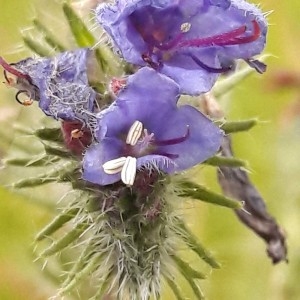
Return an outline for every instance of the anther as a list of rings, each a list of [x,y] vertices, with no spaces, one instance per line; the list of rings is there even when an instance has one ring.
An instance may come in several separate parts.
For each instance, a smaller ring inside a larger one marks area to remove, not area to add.
[[[191,27],[191,23],[183,23],[180,28],[181,32],[185,33],[189,31]]]
[[[123,183],[129,186],[132,186],[134,182],[136,175],[136,171],[137,159],[134,157],[129,156],[125,158],[127,159],[126,160],[121,172],[121,179]]]
[[[130,128],[126,139],[126,144],[128,144],[132,146],[136,145],[136,144],[141,136],[143,131],[143,124],[139,121],[135,121]]]
[[[22,90],[18,91],[15,97],[16,101],[20,104],[24,106],[28,106],[32,105],[33,101],[32,99],[27,99],[23,101],[20,100],[19,96],[22,94],[24,94],[29,97],[28,93],[29,92],[25,90]]]
[[[82,138],[84,134],[82,130],[78,129],[75,129],[71,131],[71,138],[73,139],[77,139]]]
[[[108,174],[116,174],[122,171],[122,169],[126,161],[126,157],[119,157],[121,158],[114,159],[107,162],[103,164],[103,168],[105,173]]]

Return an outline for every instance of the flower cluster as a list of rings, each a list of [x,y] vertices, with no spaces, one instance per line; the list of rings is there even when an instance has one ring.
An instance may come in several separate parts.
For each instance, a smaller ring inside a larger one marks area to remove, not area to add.
[[[224,137],[224,132],[209,118],[192,105],[184,105],[179,100],[182,95],[197,96],[211,90],[220,74],[234,71],[237,59],[242,59],[261,74],[267,66],[253,57],[262,51],[266,42],[267,23],[262,13],[257,7],[242,0],[116,0],[114,4],[100,3],[95,11],[96,19],[107,33],[124,69],[119,79],[114,77],[102,67],[110,63],[99,49],[86,47],[60,53],[52,57],[30,58],[10,64],[0,57],[0,64],[4,69],[6,84],[17,89],[16,100],[21,104],[27,106],[37,102],[44,114],[61,122],[62,139],[56,149],[45,144],[46,155],[62,156],[63,163],[47,177],[48,183],[58,175],[57,181],[70,181],[74,189],[80,190],[86,197],[80,196],[70,204],[71,209],[67,210],[40,234],[38,239],[46,238],[71,219],[77,224],[67,235],[44,251],[43,256],[51,255],[88,232],[89,237],[79,242],[86,247],[65,281],[62,294],[72,289],[78,280],[96,271],[101,284],[115,275],[106,291],[116,290],[120,299],[148,299],[152,295],[158,296],[160,289],[160,275],[164,276],[172,289],[177,292],[170,266],[175,263],[185,278],[191,278],[190,283],[197,298],[202,299],[201,293],[195,288],[194,280],[204,277],[175,255],[174,244],[183,243],[211,266],[217,268],[217,264],[188,231],[179,217],[171,211],[174,194],[183,197],[187,190],[197,193],[200,187],[183,180],[176,186],[174,174],[181,173],[205,161],[218,152]],[[20,181],[14,186],[21,187],[46,181],[43,174],[42,180]],[[239,202],[226,198],[226,205],[235,208],[241,207]],[[47,162],[47,157],[39,157],[35,164]],[[69,7],[65,4],[66,11],[73,17]],[[205,188],[198,198],[207,195]],[[101,69],[102,75],[98,78],[97,69]],[[50,137],[50,142],[57,141],[57,137]]]
[[[143,66],[137,73],[122,79],[122,85],[116,99],[109,107],[104,109],[95,98],[102,99],[90,85],[88,78],[89,65],[93,55],[90,49],[81,49],[62,53],[52,58],[28,59],[9,65],[1,58],[0,63],[4,67],[7,83],[19,89],[16,98],[20,103],[19,94],[24,94],[29,98],[21,103],[27,105],[36,99],[45,114],[69,122],[79,122],[83,128],[88,128],[94,142],[86,151],[83,160],[83,179],[101,185],[108,185],[120,180],[127,185],[133,185],[136,174],[141,169],[168,174],[185,170],[200,163],[214,154],[221,146],[222,132],[207,118],[193,107],[187,106],[178,107],[177,102],[180,94],[196,95],[210,90],[219,75],[234,68],[235,60],[240,58],[261,71],[264,65],[252,58],[264,49],[266,33],[266,21],[259,9],[245,1],[229,0],[212,1],[130,0],[117,0],[115,4],[99,4],[96,10],[97,19],[114,41],[115,48],[127,62]],[[71,133],[81,139],[86,134],[78,128]],[[14,75],[15,79],[8,77],[7,73]]]
[[[265,18],[257,7],[242,0],[206,0],[202,1],[188,0],[175,1],[171,0],[117,0],[115,5],[103,4],[98,6],[96,13],[97,19],[110,35],[113,40],[115,46],[121,53],[124,58],[131,63],[143,66],[148,65],[171,78],[179,84],[181,93],[194,95],[209,91],[215,82],[219,74],[232,70],[236,59],[243,59],[260,70],[264,69],[259,62],[252,64],[253,56],[260,53],[263,49],[265,44],[267,25]]]

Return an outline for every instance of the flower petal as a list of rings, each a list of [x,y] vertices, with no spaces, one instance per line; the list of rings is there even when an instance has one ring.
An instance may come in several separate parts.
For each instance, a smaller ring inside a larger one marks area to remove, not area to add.
[[[121,179],[121,173],[113,174],[109,174],[105,173],[103,168],[103,164],[111,160],[119,158],[121,152],[122,146],[122,142],[116,139],[109,138],[105,138],[99,144],[95,144],[89,147],[86,152],[84,156],[83,163],[83,179],[96,184],[102,185],[106,185],[114,183]]]
[[[210,90],[222,70],[226,71],[228,66],[234,65],[234,60],[239,59],[247,60],[260,53],[265,45],[267,29],[267,22],[262,12],[254,5],[242,0],[207,0],[203,1],[191,0],[139,0],[128,1],[120,0],[113,4],[100,4],[96,11],[97,20],[111,36],[117,49],[126,61],[143,66],[147,63],[158,71],[168,75],[179,84],[181,93],[196,95]],[[190,54],[194,55],[202,64],[193,63]]]

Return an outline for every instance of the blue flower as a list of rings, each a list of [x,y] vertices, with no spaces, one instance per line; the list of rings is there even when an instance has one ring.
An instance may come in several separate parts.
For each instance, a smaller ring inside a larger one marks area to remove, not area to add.
[[[89,86],[87,72],[88,74],[88,62],[92,55],[92,51],[88,49],[78,49],[78,50],[64,52],[52,58],[29,58],[13,64],[7,64],[1,57],[0,64],[5,68],[5,77],[8,84],[20,90],[15,97],[22,105],[28,105],[32,103],[32,100],[37,100],[40,107],[46,115],[52,116],[56,119],[71,120],[79,121],[86,124],[89,122],[91,112],[95,111],[96,92]],[[29,99],[21,103],[19,97],[23,93]],[[15,78],[9,77],[8,73],[15,76]]]
[[[179,87],[174,81],[150,68],[144,67],[135,74],[128,77],[126,87],[119,91],[117,100],[109,107],[98,114],[97,118],[99,127],[96,133],[96,138],[99,142],[89,147],[85,154],[83,162],[83,179],[101,185],[107,185],[121,180],[127,185],[133,185],[136,174],[138,170],[159,171],[166,173],[172,173],[182,171],[202,162],[211,156],[219,149],[223,135],[222,131],[196,109],[188,105],[177,107],[177,103],[179,96]]]
[[[241,0],[117,0],[115,4],[100,4],[96,11],[96,18],[112,38],[117,49],[128,62],[143,66],[148,65],[160,72],[170,77],[179,84],[181,93],[194,95],[209,91],[215,82],[219,74],[233,69],[235,59],[244,59],[260,72],[264,71],[266,66],[251,58],[255,55],[261,53],[265,45],[267,29],[267,23],[261,11],[254,5]]]

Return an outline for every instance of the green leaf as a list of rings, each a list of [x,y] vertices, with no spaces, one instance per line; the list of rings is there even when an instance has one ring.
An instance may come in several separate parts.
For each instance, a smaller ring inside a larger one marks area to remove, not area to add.
[[[81,223],[77,224],[75,228],[74,228],[66,234],[60,239],[52,243],[50,246],[40,253],[40,257],[47,257],[52,255],[63,250],[73,242],[80,237],[89,226],[88,224],[84,223]]]
[[[196,299],[201,300],[203,300],[205,298],[203,293],[200,288],[195,282],[194,279],[189,276],[189,274],[182,270],[182,274],[186,280],[189,284],[193,291],[196,297]]]
[[[69,283],[69,284],[65,286],[60,289],[59,295],[62,296],[69,292],[70,291],[82,280],[86,277],[91,274],[99,267],[101,262],[103,258],[103,253],[96,253],[90,258],[88,262],[75,276]]]
[[[35,53],[42,57],[47,57],[51,55],[51,51],[47,48],[34,40],[30,37],[26,36],[22,36],[23,41],[26,46]]]
[[[185,298],[181,295],[180,291],[177,286],[174,282],[174,279],[172,279],[166,275],[164,273],[164,277],[167,283],[171,289],[172,289],[173,293],[177,299],[178,300],[184,300]]]
[[[66,49],[55,37],[38,19],[34,19],[33,21],[33,25],[34,23],[36,29],[41,32],[44,36],[44,38],[48,45],[60,52],[66,51]]]
[[[73,281],[77,274],[79,272],[84,268],[94,253],[95,251],[95,240],[91,239],[87,245],[85,247],[81,253],[79,258],[74,263],[71,270],[68,272],[68,276],[64,282],[62,287],[66,287],[67,286]]]
[[[44,143],[43,143],[45,150],[48,155],[53,155],[57,156],[61,158],[71,158],[73,157],[72,154],[63,147],[55,147],[55,146]]]
[[[32,157],[17,158],[19,157],[7,159],[4,160],[4,164],[9,165],[19,166],[23,166],[28,167],[28,166],[35,167],[46,166],[51,164],[51,165],[59,160],[59,158],[58,157],[54,157],[42,155],[43,156],[40,155]]]
[[[89,47],[95,44],[95,39],[93,35],[90,32],[87,27],[81,19],[76,13],[71,6],[64,2],[63,7],[63,11],[65,16],[67,20],[72,33],[76,42],[79,47]]]
[[[65,224],[73,218],[75,217],[79,210],[79,208],[70,208],[64,211],[53,219],[49,224],[38,233],[35,239],[37,241],[43,240],[44,238],[49,236],[55,232],[59,229]]]
[[[220,128],[227,134],[245,131],[248,131],[258,124],[258,119],[254,118],[256,119],[252,119],[240,121],[227,122],[220,125]],[[218,123],[217,121],[216,123]]]
[[[207,276],[204,274],[194,269],[187,263],[177,256],[175,254],[172,258],[175,262],[182,273],[184,273],[191,278],[198,279],[206,279]]]
[[[72,172],[70,171],[75,171],[78,166],[77,162],[72,161],[68,161],[68,162],[63,163],[51,170],[42,174],[40,174],[35,177],[26,178],[22,179],[19,181],[14,183],[9,186],[11,188],[18,188],[33,187],[45,184],[51,182],[57,181],[67,173]]]
[[[220,267],[219,263],[217,262],[210,252],[203,247],[198,240],[194,235],[186,226],[183,222],[183,221],[178,218],[177,218],[176,222],[178,227],[176,232],[185,242],[189,247],[192,250],[204,261],[213,268],[219,269]]]
[[[63,140],[62,133],[60,128],[41,128],[43,129],[39,129],[33,132],[34,135],[39,138],[46,141],[63,142]]]
[[[222,195],[209,190],[206,188],[195,183],[188,181],[180,181],[176,183],[176,185],[179,189],[177,192],[180,197],[189,197],[196,200],[201,200],[201,201],[210,203],[234,209],[239,209],[243,207],[243,202],[238,201]]]
[[[243,160],[232,157],[226,157],[218,155],[217,155],[210,158],[203,162],[205,164],[213,166],[218,166],[237,167],[245,167],[247,166],[247,162]]]

